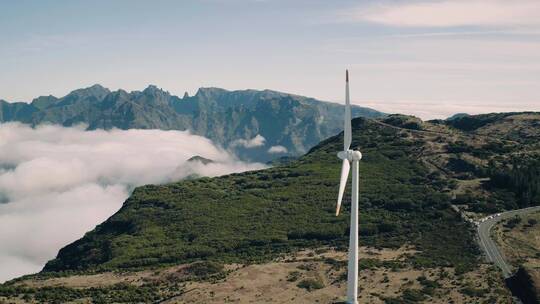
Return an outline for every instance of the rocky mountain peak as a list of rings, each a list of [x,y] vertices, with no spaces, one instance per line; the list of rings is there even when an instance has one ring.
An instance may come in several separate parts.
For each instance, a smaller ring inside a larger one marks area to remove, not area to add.
[[[143,93],[149,94],[153,94],[161,92],[165,92],[163,90],[159,88],[155,85],[150,84],[148,87],[143,90]]]
[[[98,84],[95,84],[91,86],[90,87],[78,89],[71,92],[66,96],[91,97],[91,96],[95,97],[100,100],[104,98],[105,96],[111,92],[110,90]]]

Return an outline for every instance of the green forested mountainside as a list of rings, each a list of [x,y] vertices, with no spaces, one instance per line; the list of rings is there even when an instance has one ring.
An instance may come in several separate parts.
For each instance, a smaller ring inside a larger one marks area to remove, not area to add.
[[[51,123],[69,126],[81,123],[88,124],[89,129],[131,128],[175,130],[189,130],[195,134],[204,136],[225,147],[231,149],[244,160],[267,161],[285,155],[297,156],[304,153],[322,140],[337,133],[342,127],[343,106],[310,98],[267,90],[261,91],[252,90],[232,91],[216,88],[201,88],[192,98],[186,94],[182,99],[154,86],[150,86],[142,91],[127,92],[122,90],[112,92],[98,84],[91,87],[76,90],[61,98],[50,96],[42,96],[35,99],[30,103],[10,103],[0,100],[0,122],[17,121],[34,125],[42,123]],[[238,139],[251,139],[259,134],[265,138],[265,143],[260,146],[247,148],[232,144]],[[384,114],[371,109],[354,106],[353,117],[380,117]],[[284,146],[289,152],[272,153],[268,151],[271,146]]]
[[[540,204],[540,158],[537,154],[537,159],[512,159],[512,162],[500,168],[491,169],[489,172],[490,180],[490,185],[495,188],[506,189],[513,192],[516,203],[517,206],[522,208]]]
[[[105,222],[79,240],[63,248],[56,258],[45,265],[44,272],[71,270],[82,271],[125,269],[189,262],[202,259],[224,262],[259,262],[268,260],[277,254],[307,247],[326,245],[343,246],[347,244],[349,220],[348,209],[350,196],[346,197],[344,212],[339,218],[334,216],[340,163],[335,154],[342,148],[342,136],[338,135],[322,142],[301,158],[288,164],[264,170],[211,178],[203,178],[158,186],[151,185],[137,188],[119,211]],[[477,250],[470,227],[450,207],[451,199],[447,192],[448,182],[443,176],[431,170],[418,159],[423,143],[399,129],[366,119],[355,119],[353,123],[353,146],[362,149],[364,157],[360,165],[360,231],[362,244],[379,247],[413,246],[421,252],[413,256],[410,262],[418,267],[429,266],[450,266],[463,271],[474,266],[477,260]]]

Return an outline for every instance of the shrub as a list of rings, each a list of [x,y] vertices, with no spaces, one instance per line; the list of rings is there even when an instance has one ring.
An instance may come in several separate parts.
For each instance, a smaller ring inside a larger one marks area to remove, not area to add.
[[[522,219],[520,217],[516,216],[515,217],[508,220],[504,226],[507,228],[511,229],[515,227],[520,223],[521,223]]]
[[[198,277],[202,277],[222,272],[224,268],[223,265],[215,262],[207,261],[203,261],[201,262],[197,262],[190,265],[187,269],[189,273]]]
[[[416,302],[420,302],[424,300],[425,299],[425,295],[423,294],[418,290],[410,289],[408,289],[404,291],[402,297],[405,301]]]
[[[291,282],[295,282],[300,278],[301,274],[299,271],[293,271],[289,273],[287,277],[287,281]]]
[[[305,289],[309,291],[310,291],[323,288],[325,286],[324,285],[321,280],[317,279],[304,279],[297,284],[297,287]]]

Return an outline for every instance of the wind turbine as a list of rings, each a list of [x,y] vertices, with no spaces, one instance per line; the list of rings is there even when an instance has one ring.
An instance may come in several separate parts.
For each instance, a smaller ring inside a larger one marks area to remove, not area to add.
[[[352,188],[350,233],[348,259],[347,303],[352,304],[357,304],[358,288],[358,190],[359,162],[362,157],[361,151],[350,150],[352,140],[351,119],[351,110],[349,96],[349,78],[347,69],[346,74],[346,84],[344,124],[344,150],[339,152],[338,156],[342,161],[342,166],[337,204],[336,213],[338,217],[340,208],[350,169],[352,162]]]

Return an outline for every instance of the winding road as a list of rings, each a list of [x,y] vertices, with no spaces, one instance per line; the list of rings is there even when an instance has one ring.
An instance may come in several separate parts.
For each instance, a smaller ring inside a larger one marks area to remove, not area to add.
[[[494,225],[500,221],[517,215],[522,215],[537,211],[540,211],[540,206],[514,210],[502,213],[489,216],[483,219],[479,224],[477,230],[481,247],[485,253],[488,260],[498,266],[502,271],[504,278],[509,278],[512,274],[512,267],[505,260],[494,240],[491,239],[490,232]]]

